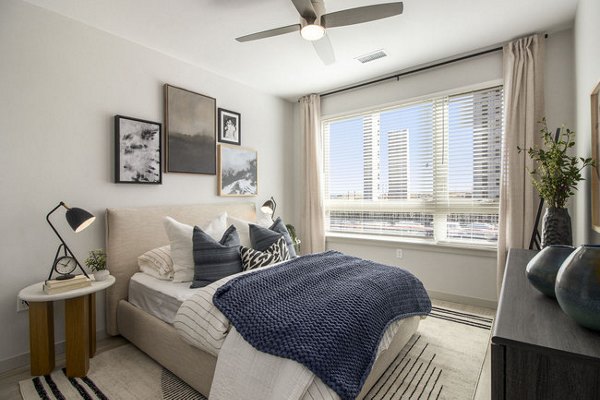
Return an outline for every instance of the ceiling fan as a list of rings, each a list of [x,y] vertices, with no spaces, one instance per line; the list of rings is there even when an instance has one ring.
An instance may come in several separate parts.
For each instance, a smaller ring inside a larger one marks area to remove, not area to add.
[[[300,15],[300,23],[259,32],[236,38],[238,42],[251,41],[299,31],[302,37],[312,43],[318,55],[326,65],[332,64],[335,60],[334,52],[329,38],[325,35],[326,29],[363,23],[402,14],[403,2],[395,2],[359,7],[325,14],[324,0],[291,0]]]

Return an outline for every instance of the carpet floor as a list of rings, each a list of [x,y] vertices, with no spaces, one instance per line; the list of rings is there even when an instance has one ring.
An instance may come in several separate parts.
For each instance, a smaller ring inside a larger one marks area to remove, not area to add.
[[[385,373],[366,396],[368,400],[427,399],[468,400],[473,398],[487,349],[492,321],[490,317],[435,306],[429,317],[421,321],[419,329]],[[21,394],[24,400],[51,399],[62,399],[141,400],[160,399],[205,400],[205,398],[136,348],[128,344],[100,354],[90,360],[90,371],[86,378],[67,378],[63,370],[55,370],[51,375],[24,380],[19,383]]]

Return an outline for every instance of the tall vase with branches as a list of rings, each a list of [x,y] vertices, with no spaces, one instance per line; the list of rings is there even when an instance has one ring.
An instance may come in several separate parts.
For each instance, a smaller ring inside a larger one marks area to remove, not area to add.
[[[575,132],[565,127],[561,128],[560,133],[556,139],[552,137],[552,133],[548,129],[545,118],[540,122],[541,126],[540,132],[543,142],[543,147],[531,147],[525,151],[534,163],[534,169],[527,169],[534,186],[546,204],[547,208],[543,220],[542,247],[557,244],[572,245],[572,238],[571,221],[566,207],[568,199],[574,195],[578,182],[583,180],[582,171],[589,166],[595,166],[595,161],[591,158],[578,157],[570,154],[571,150],[575,145]],[[519,152],[525,149],[518,147]]]

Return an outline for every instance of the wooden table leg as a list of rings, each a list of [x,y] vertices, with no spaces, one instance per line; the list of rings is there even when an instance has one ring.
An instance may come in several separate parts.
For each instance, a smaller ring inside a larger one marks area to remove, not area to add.
[[[95,293],[90,293],[89,310],[89,357],[92,358],[94,357],[96,350],[96,308]]]
[[[53,313],[53,302],[29,302],[29,317],[30,339],[30,353],[31,375],[36,376],[47,375],[51,373],[55,365],[54,340]]]
[[[85,295],[79,297],[65,300],[65,330],[66,352],[66,373],[68,377],[85,377],[89,368],[89,350],[90,352],[89,334],[90,328],[89,311],[90,295]]]

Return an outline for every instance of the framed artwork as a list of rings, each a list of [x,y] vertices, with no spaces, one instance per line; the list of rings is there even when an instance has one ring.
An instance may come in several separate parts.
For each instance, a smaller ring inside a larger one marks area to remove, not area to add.
[[[219,142],[232,144],[241,145],[241,114],[220,108],[218,110],[218,119],[219,133],[218,140]]]
[[[592,157],[596,164],[595,168],[592,169],[591,187],[592,197],[592,227],[595,231],[600,233],[600,125],[600,103],[599,99],[600,91],[600,84],[599,82],[591,94],[591,121],[592,153]]]
[[[162,178],[161,157],[162,127],[161,123],[123,116],[115,115],[115,183],[162,184]]]
[[[180,88],[165,84],[165,102],[166,154],[165,171],[214,175],[216,174],[216,100],[211,97]]]
[[[239,146],[233,146],[220,144],[219,168],[218,179],[218,192],[219,196],[255,196],[258,194],[257,189],[258,181],[257,154],[256,150]]]

